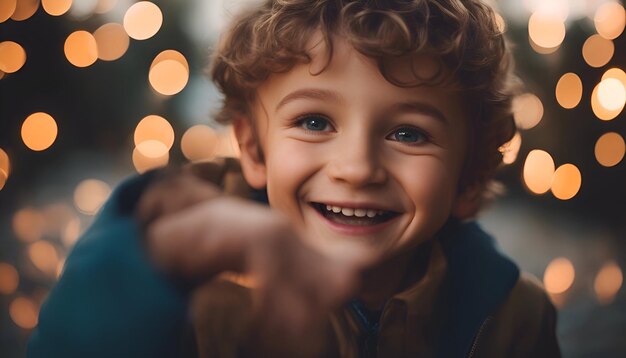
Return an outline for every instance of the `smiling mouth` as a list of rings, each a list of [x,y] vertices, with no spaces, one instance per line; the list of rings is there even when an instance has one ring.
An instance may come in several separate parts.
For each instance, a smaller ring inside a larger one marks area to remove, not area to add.
[[[335,223],[343,225],[364,226],[371,226],[380,224],[391,220],[401,214],[396,212],[377,209],[353,208],[342,207],[321,203],[312,202],[310,205],[327,219]]]

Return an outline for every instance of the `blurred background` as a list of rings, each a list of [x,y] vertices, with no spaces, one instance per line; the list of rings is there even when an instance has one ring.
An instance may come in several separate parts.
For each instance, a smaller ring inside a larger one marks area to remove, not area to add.
[[[214,124],[211,115],[220,103],[220,96],[204,74],[211,48],[234,12],[259,0],[164,0],[160,1],[102,0],[0,0],[0,357],[23,357],[29,334],[36,325],[40,305],[62,271],[65,257],[114,187],[126,177],[163,165],[238,155],[231,129]],[[493,0],[500,28],[512,43],[518,72],[525,84],[525,92],[514,100],[514,113],[520,132],[502,149],[506,164],[498,176],[507,189],[505,195],[483,213],[479,221],[497,237],[504,251],[543,282],[559,311],[558,334],[565,357],[626,357],[626,295],[622,286],[626,255],[626,175],[625,150],[626,120],[622,111],[626,101],[626,73],[625,11],[621,2],[612,0]]]

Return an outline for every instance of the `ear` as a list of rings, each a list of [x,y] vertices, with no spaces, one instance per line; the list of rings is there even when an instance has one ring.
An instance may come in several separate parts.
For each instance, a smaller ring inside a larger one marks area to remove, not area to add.
[[[261,189],[265,187],[267,183],[266,167],[262,155],[261,148],[256,131],[251,122],[250,118],[242,117],[235,120],[233,125],[238,142],[241,154],[240,160],[244,178],[249,185],[256,189]]]
[[[461,220],[465,220],[470,219],[476,216],[481,206],[483,198],[482,197],[483,187],[477,184],[466,187],[456,198],[452,208],[452,216],[453,216]]]

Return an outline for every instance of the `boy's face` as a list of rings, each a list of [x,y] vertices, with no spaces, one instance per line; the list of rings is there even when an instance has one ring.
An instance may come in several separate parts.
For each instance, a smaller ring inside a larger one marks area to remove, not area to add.
[[[273,75],[259,87],[254,105],[255,129],[245,120],[237,122],[237,131],[242,149],[242,164],[246,178],[255,188],[266,186],[271,206],[282,211],[295,222],[300,223],[307,236],[317,244],[328,245],[360,241],[384,256],[401,252],[432,237],[443,225],[459,201],[457,187],[467,147],[468,120],[459,94],[447,89],[430,87],[408,88],[397,87],[384,79],[373,60],[363,56],[342,40],[335,40],[334,54],[329,66],[317,76],[327,57],[322,43],[312,50],[313,63],[296,65],[290,72]],[[414,70],[422,75],[434,70],[431,61],[422,59],[414,62]],[[412,73],[409,62],[394,65],[394,77]],[[257,143],[262,153],[263,161],[257,155]]]

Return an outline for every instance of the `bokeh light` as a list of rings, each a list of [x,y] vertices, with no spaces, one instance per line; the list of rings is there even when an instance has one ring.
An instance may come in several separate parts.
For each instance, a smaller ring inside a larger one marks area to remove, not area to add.
[[[626,74],[622,69],[618,68],[609,68],[603,75],[601,80],[604,80],[608,78],[613,78],[619,80],[626,88]]]
[[[618,116],[621,112],[624,107],[613,110],[610,110],[604,107],[601,103],[599,97],[599,89],[600,85],[598,84],[592,92],[591,101],[592,110],[597,117],[602,120],[607,121],[612,120]],[[610,102],[613,97],[609,92],[608,97],[609,97],[608,101]],[[608,78],[602,81],[613,79],[612,78]],[[607,99],[604,100],[607,101]]]
[[[137,172],[141,174],[149,170],[158,168],[163,167],[167,165],[169,161],[169,152],[166,151],[164,155],[156,158],[152,158],[145,156],[135,147],[132,154],[132,160],[135,168]]]
[[[606,304],[611,302],[621,287],[623,282],[623,274],[621,269],[613,260],[604,264],[596,275],[594,282],[594,290],[598,299],[601,304]]]
[[[72,6],[70,10],[70,15],[73,19],[81,21],[85,20],[93,15],[97,7],[99,0],[80,0],[78,1],[74,1]]]
[[[47,241],[41,240],[30,244],[28,248],[28,254],[31,261],[35,267],[44,273],[53,276],[56,272],[56,270],[59,258],[57,251],[53,245]]]
[[[156,115],[150,115],[143,118],[136,127],[134,133],[134,143],[137,149],[144,156],[150,158],[162,158],[171,148],[173,144],[175,135],[171,124],[163,117]]]
[[[109,185],[102,181],[94,179],[87,179],[78,184],[74,192],[74,203],[77,209],[81,212],[88,215],[95,215],[107,199],[111,193],[111,189]]]
[[[21,136],[24,143],[28,148],[34,151],[42,151],[48,149],[56,140],[58,132],[58,128],[56,122],[53,117],[46,113],[42,112],[37,112],[26,118],[21,128]]]
[[[601,36],[596,34],[589,37],[585,42],[582,49],[583,58],[589,66],[596,68],[602,67],[608,63],[614,55],[615,47],[612,41],[604,38]]]
[[[36,326],[38,322],[38,318],[39,310],[38,305],[32,300],[28,298],[24,297],[16,297],[11,303],[9,307],[9,313],[11,318],[15,324],[21,328],[26,329],[32,329]]]
[[[618,110],[623,108],[626,102],[626,89],[620,80],[613,78],[609,78],[602,80],[598,86],[598,93],[597,91],[598,100],[601,106],[610,111]]]
[[[572,164],[563,164],[555,170],[551,187],[552,192],[555,197],[561,200],[568,200],[574,197],[580,190],[582,182],[582,177],[578,168]]]
[[[98,58],[98,48],[96,40],[92,34],[86,31],[80,30],[74,32],[67,37],[64,47],[64,52],[69,62],[77,67],[86,67],[95,63]]]
[[[186,58],[179,52],[172,50],[166,50],[156,56],[151,65],[149,73],[149,81],[152,87],[158,92],[165,95],[173,95],[178,93],[184,89],[189,79],[189,67]]]
[[[544,272],[544,284],[546,291],[552,294],[558,294],[563,293],[571,287],[575,278],[575,270],[571,261],[564,257],[560,257],[551,261]]]
[[[557,51],[560,47],[560,46],[561,45],[550,48],[545,48],[540,46],[533,42],[532,38],[529,37],[528,39],[531,47],[535,52],[539,54],[546,55],[551,54]]]
[[[580,78],[577,74],[569,72],[563,75],[559,80],[556,86],[555,92],[557,101],[563,108],[570,109],[575,108],[580,102],[582,98],[583,91],[583,87],[582,82]]]
[[[17,2],[17,0],[3,0],[1,1],[0,2],[0,23],[1,23],[9,19],[13,14],[16,8]]]
[[[625,11],[622,5],[617,2],[612,1],[601,5],[597,10],[594,17],[594,22],[597,33],[607,39],[614,39],[621,35],[624,30],[626,19]]]
[[[24,208],[15,213],[13,217],[12,224],[13,230],[16,236],[21,240],[27,242],[33,242],[39,240],[43,235],[45,228],[45,221],[43,216],[40,212],[33,208]]]
[[[517,127],[524,130],[530,129],[536,126],[542,119],[544,112],[544,108],[540,99],[532,93],[527,93],[515,97],[513,100],[513,113]]]
[[[64,245],[68,248],[72,247],[78,239],[80,235],[81,231],[81,223],[79,217],[75,217],[68,221],[61,235],[61,239]]]
[[[0,43],[0,70],[6,73],[13,73],[19,70],[25,64],[26,60],[26,53],[23,47],[17,43],[12,41],[4,41]]]
[[[40,0],[17,0],[16,7],[12,15],[11,14],[11,19],[17,21],[21,21],[26,20],[36,13],[37,9],[38,9],[40,4]],[[4,1],[6,0],[1,0]]]
[[[204,125],[197,125],[188,129],[184,134],[181,141],[181,150],[186,158],[191,161],[202,161],[214,159],[219,143],[219,137],[211,127]]]
[[[49,15],[54,16],[59,16],[64,14],[71,8],[73,0],[41,0],[41,4],[44,9]]]
[[[0,262],[0,294],[5,295],[9,295],[13,294],[16,290],[19,284],[19,274],[17,270],[11,265],[6,263]]]
[[[4,169],[0,169],[0,190],[2,190],[6,184],[6,183],[8,179],[8,175]]]
[[[7,176],[10,175],[10,169],[11,165],[10,164],[10,160],[8,155],[1,147],[0,150],[0,169],[4,171]]]
[[[533,43],[543,48],[554,48],[560,46],[564,39],[566,31],[564,22],[558,15],[543,11],[536,11],[530,17],[528,23],[528,29],[529,35]]]
[[[131,38],[138,40],[145,40],[154,36],[160,30],[163,20],[163,16],[159,7],[153,3],[148,1],[141,1],[132,5],[125,13],[123,22],[125,30]]]
[[[597,141],[595,145],[595,156],[597,160],[602,166],[609,167],[615,166],[622,161],[626,152],[626,145],[624,139],[620,134],[614,132],[610,132],[601,136]]]
[[[504,164],[510,164],[514,163],[517,158],[522,143],[522,139],[520,133],[516,132],[514,136],[510,141],[506,143],[500,148],[500,152],[501,152],[503,156],[502,160]]]
[[[542,150],[535,149],[529,153],[524,164],[523,173],[524,182],[527,188],[532,192],[536,194],[543,194],[550,190],[555,169],[555,164],[550,154]]]
[[[118,0],[99,0],[94,11],[95,13],[102,14],[106,13],[114,9],[118,2]]]
[[[118,59],[124,55],[128,49],[130,40],[122,25],[115,23],[107,23],[98,28],[93,35],[97,45],[98,58],[107,61],[113,61]]]

